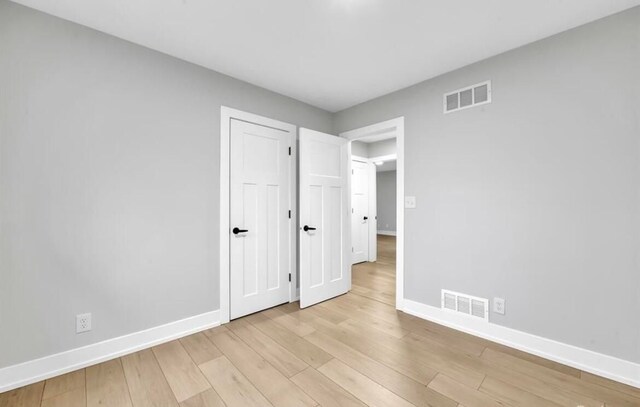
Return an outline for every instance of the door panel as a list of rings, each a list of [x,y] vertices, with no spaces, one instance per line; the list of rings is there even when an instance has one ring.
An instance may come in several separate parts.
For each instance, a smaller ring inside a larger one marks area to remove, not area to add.
[[[348,179],[349,164],[348,141],[342,138],[306,129],[300,129],[300,181],[299,185],[300,197],[299,219],[300,231],[300,254],[299,258],[300,280],[300,304],[303,308],[345,293],[351,288],[350,238],[349,215],[350,202]],[[305,225],[316,230],[304,230]]]
[[[357,160],[352,160],[352,166],[351,187],[352,209],[351,223],[352,225],[352,264],[369,261],[369,189],[370,184],[369,179],[370,166],[369,163]]]
[[[232,319],[287,302],[289,298],[289,240],[290,164],[289,148],[292,140],[292,133],[233,119],[231,123],[230,145],[231,149],[230,175],[230,318]],[[233,233],[234,227],[248,232]]]

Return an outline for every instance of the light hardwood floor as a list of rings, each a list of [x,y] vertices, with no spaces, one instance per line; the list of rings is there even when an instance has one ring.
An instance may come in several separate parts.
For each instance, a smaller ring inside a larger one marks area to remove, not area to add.
[[[422,406],[444,407],[509,406],[640,406],[640,390],[610,381],[549,361],[511,349],[398,312],[393,308],[395,284],[394,237],[379,236],[379,262],[359,264],[353,268],[353,292],[304,310],[293,304],[284,305],[234,321],[227,325],[0,395],[0,407],[24,407],[171,406],[178,407],[245,406]]]

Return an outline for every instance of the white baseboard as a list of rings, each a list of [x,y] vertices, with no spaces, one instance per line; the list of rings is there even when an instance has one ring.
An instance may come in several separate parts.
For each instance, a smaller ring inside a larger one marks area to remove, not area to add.
[[[439,308],[406,299],[402,303],[404,312],[427,320],[529,353],[587,372],[636,387],[640,388],[640,364],[635,363],[538,336],[484,321],[445,311]]]
[[[396,231],[389,231],[379,230],[378,229],[377,234],[382,235],[392,236],[396,236]]]
[[[207,329],[220,325],[220,311],[216,310],[145,330],[93,344],[7,367],[0,369],[0,393],[24,386],[56,376],[112,359],[195,333]]]

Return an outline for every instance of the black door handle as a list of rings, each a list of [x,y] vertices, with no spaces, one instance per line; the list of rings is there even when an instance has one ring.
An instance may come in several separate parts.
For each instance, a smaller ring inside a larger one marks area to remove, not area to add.
[[[248,232],[248,230],[240,229],[237,227],[233,227],[235,228],[231,231],[235,234],[244,233]]]
[[[314,227],[310,227],[306,225],[303,228],[304,231],[306,232],[312,230],[316,230],[316,228]]]
[[[368,217],[366,216],[364,216],[364,220],[368,220]]]

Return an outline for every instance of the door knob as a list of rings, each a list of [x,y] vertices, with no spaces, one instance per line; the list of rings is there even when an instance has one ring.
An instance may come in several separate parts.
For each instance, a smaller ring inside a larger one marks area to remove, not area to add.
[[[235,228],[231,231],[235,234],[244,233],[248,232],[248,230],[240,229],[237,227],[233,227]]]
[[[368,218],[367,216],[364,216],[364,219],[365,221],[369,219]]]
[[[304,231],[306,232],[312,230],[316,230],[316,228],[314,227],[310,227],[306,225],[303,228]]]

